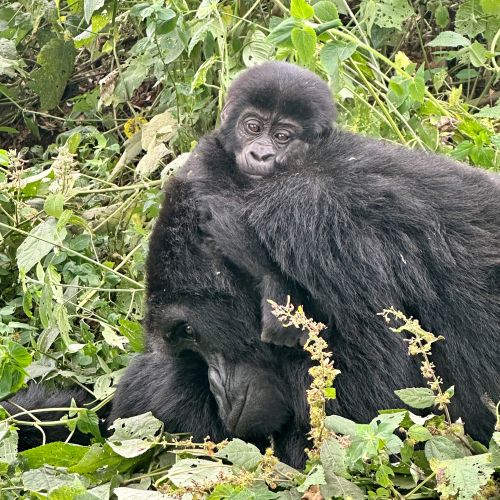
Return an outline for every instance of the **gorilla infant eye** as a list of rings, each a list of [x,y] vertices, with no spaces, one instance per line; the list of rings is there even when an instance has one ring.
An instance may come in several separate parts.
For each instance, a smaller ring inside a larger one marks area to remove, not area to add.
[[[262,128],[259,122],[255,120],[250,120],[246,122],[246,127],[248,131],[254,134],[261,132]]]
[[[290,134],[286,132],[280,131],[281,132],[277,132],[274,136],[275,138],[278,142],[283,144],[288,142],[290,139]]]

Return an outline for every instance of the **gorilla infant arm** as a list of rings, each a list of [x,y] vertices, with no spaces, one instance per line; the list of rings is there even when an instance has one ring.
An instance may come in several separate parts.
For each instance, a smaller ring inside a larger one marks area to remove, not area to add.
[[[312,73],[285,63],[267,63],[244,72],[230,88],[221,128],[201,141],[182,174],[192,185],[200,208],[209,215],[203,229],[212,237],[221,254],[262,283],[270,276],[274,288],[286,294],[287,281],[305,291],[319,311],[329,318],[334,348],[345,342],[365,342],[391,334],[377,313],[390,305],[418,318],[425,328],[444,336],[446,340],[435,347],[434,359],[446,384],[457,384],[452,414],[465,417],[474,436],[487,441],[492,432],[494,416],[479,399],[486,394],[495,401],[500,397],[499,361],[500,357],[500,184],[496,176],[437,155],[410,150],[331,128],[334,113],[328,87]],[[273,319],[263,310],[263,331],[279,331],[264,324]],[[281,343],[282,335],[265,339]],[[299,332],[290,332],[295,343]]]

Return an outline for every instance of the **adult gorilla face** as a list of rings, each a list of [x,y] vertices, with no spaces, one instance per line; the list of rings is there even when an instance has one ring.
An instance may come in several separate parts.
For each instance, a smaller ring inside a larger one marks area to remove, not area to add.
[[[255,439],[269,435],[279,430],[291,417],[291,411],[284,397],[287,389],[280,377],[279,370],[268,346],[259,341],[259,322],[254,311],[247,309],[242,297],[216,297],[211,289],[206,299],[191,297],[174,305],[150,308],[149,321],[155,348],[190,362],[197,360],[199,364],[200,380],[208,378],[210,390],[217,404],[220,418],[232,435],[249,439]]]
[[[221,116],[222,123],[218,134],[226,151],[234,155],[238,170],[245,175],[252,177],[261,177],[270,175],[291,162],[300,162],[311,144],[319,140],[330,132],[335,118],[335,109],[328,86],[318,77],[306,70],[287,63],[272,63],[272,71],[267,63],[248,70],[232,84],[227,97],[227,101]]]

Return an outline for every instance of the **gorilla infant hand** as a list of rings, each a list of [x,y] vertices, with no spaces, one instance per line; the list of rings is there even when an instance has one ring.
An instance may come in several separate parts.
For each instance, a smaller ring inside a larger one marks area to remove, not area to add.
[[[446,383],[460,388],[453,399],[453,415],[464,417],[474,435],[484,440],[490,437],[495,418],[480,400],[485,392],[494,400],[500,399],[500,378],[498,374],[500,315],[500,184],[496,175],[458,163],[442,156],[409,150],[333,128],[334,108],[327,85],[311,72],[285,63],[268,63],[245,71],[231,86],[219,130],[201,140],[195,152],[196,164],[186,164],[198,208],[209,207],[213,223],[207,227],[221,254],[261,284],[264,340],[283,344],[287,332],[266,325],[272,318],[265,309],[268,297],[284,302],[291,285],[310,298],[314,307],[329,318],[335,347],[354,342],[368,342],[388,336],[387,327],[377,313],[391,305],[420,320],[424,328],[445,336],[446,341],[435,346],[434,359]],[[275,297],[264,296],[270,288]]]

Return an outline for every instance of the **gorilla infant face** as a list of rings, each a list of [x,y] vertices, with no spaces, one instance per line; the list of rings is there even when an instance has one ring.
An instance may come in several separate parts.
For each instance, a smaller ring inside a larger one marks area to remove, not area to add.
[[[263,177],[283,169],[292,162],[300,162],[309,146],[330,133],[335,116],[335,109],[329,89],[325,82],[309,71],[291,64],[274,62],[257,66],[246,71],[233,82],[228,92],[226,103],[221,116],[221,126],[219,130],[218,137],[227,152],[234,154],[238,171],[249,177]]]
[[[291,418],[291,412],[284,397],[287,389],[281,378],[270,348],[259,340],[259,324],[252,311],[240,309],[234,301],[218,300],[213,297],[207,300],[191,298],[189,303],[166,306],[154,314],[152,331],[157,340],[153,346],[183,359],[190,363],[199,363],[200,380],[208,378],[210,390],[217,404],[220,416],[228,430],[235,436],[250,439],[268,436],[282,427]]]
[[[236,125],[236,137],[238,146],[235,150],[236,161],[241,172],[252,177],[259,177],[271,174],[275,171],[277,165],[283,165],[291,155],[296,155],[307,150],[307,144],[301,139],[303,130],[301,126],[291,118],[282,117],[255,109],[247,108],[240,116]]]

